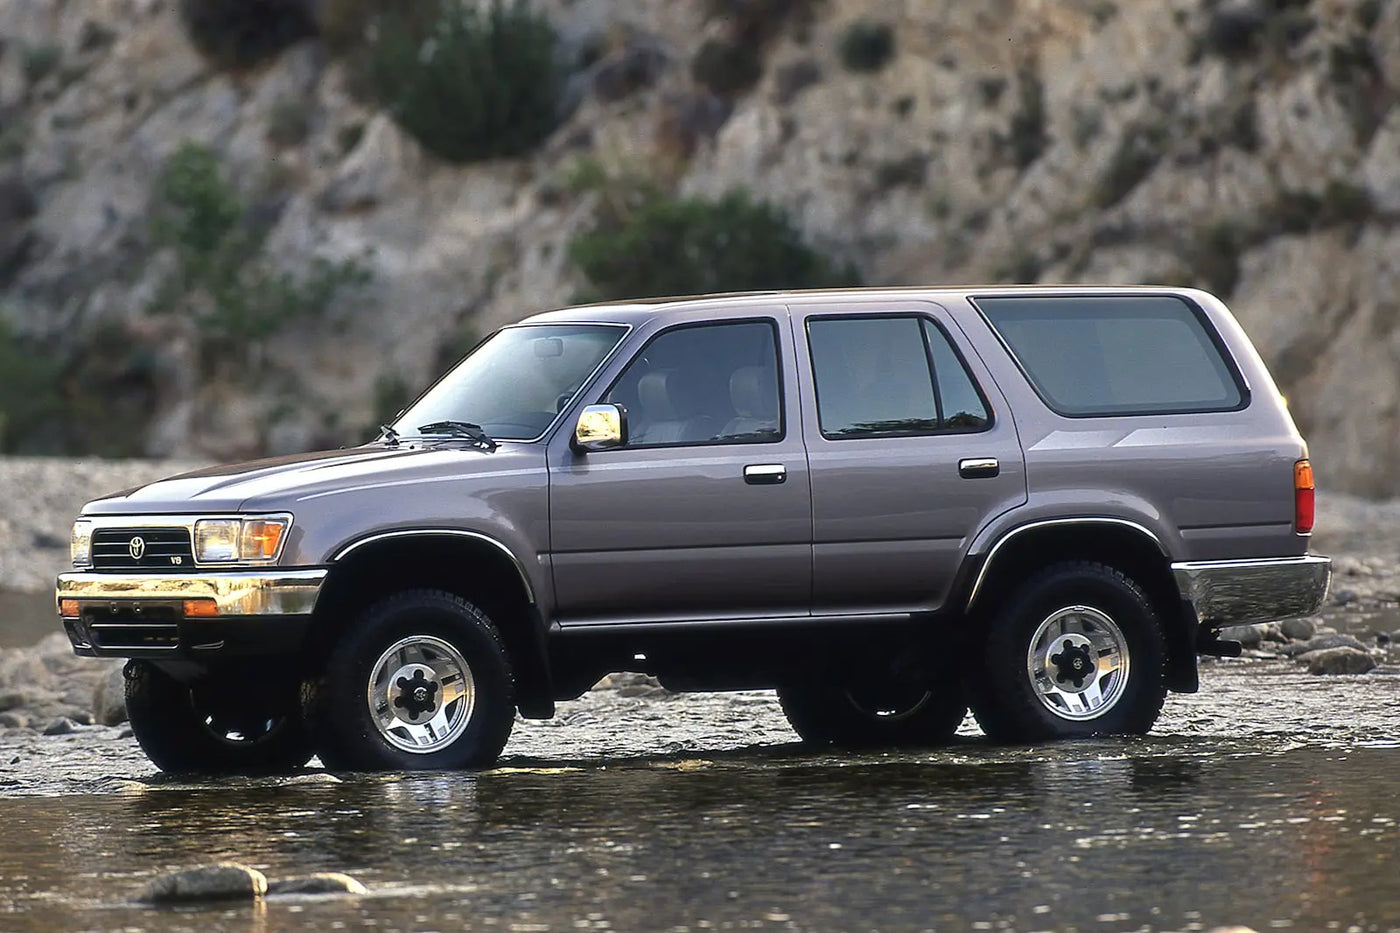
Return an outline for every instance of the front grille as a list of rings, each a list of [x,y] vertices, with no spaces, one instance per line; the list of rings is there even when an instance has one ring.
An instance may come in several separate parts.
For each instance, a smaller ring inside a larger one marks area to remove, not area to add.
[[[136,570],[191,571],[195,569],[189,530],[181,527],[138,528],[99,529],[94,532],[92,542],[92,560],[94,569],[119,570]],[[140,538],[140,546],[134,546],[133,541]],[[133,557],[133,550],[139,552],[140,557]]]

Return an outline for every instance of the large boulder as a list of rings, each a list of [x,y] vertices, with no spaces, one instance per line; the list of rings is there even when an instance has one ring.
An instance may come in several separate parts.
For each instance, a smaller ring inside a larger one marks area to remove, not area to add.
[[[1313,675],[1362,674],[1368,673],[1376,667],[1376,660],[1366,651],[1348,647],[1338,647],[1306,653],[1298,659],[1307,664],[1308,672]]]
[[[147,884],[136,900],[147,903],[162,903],[259,898],[267,892],[268,885],[266,877],[259,871],[237,863],[217,863],[160,875]]]

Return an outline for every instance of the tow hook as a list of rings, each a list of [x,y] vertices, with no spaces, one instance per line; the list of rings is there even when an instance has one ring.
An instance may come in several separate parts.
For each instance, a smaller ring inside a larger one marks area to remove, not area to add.
[[[1218,630],[1203,629],[1197,643],[1196,649],[1198,654],[1221,658],[1236,658],[1241,656],[1243,648],[1242,643],[1238,641],[1221,639]]]

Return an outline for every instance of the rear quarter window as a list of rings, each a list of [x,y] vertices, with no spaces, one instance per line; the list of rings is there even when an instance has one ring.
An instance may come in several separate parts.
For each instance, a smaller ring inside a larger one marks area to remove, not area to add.
[[[1167,295],[1059,297],[1008,296],[975,298],[976,306],[1005,343],[1039,395],[1057,413],[1072,417],[1223,411],[1242,409],[1247,401],[1244,385],[1203,313],[1182,298]]]

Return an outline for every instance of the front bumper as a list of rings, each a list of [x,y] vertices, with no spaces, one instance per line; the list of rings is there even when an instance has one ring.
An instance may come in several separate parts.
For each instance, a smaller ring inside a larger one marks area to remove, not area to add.
[[[150,657],[277,654],[297,650],[306,631],[327,573],[326,569],[269,570],[161,574],[74,572],[59,575],[56,596],[64,628],[78,655],[105,657]],[[204,614],[187,616],[186,602],[201,601]]]
[[[1331,560],[1326,557],[1309,555],[1300,557],[1286,558],[1173,563],[1172,569],[1181,597],[1192,604],[1201,623],[1208,628],[1272,621],[1317,613],[1326,595],[1331,575]]]

